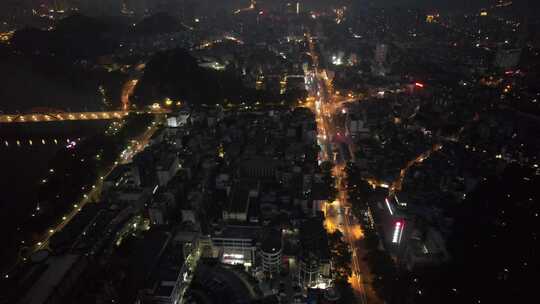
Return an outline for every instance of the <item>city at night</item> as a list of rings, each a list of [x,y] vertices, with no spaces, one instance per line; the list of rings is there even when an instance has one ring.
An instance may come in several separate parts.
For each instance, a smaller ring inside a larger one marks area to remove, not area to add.
[[[0,304],[490,304],[537,303],[536,287],[540,270],[540,0],[0,0],[0,222]]]

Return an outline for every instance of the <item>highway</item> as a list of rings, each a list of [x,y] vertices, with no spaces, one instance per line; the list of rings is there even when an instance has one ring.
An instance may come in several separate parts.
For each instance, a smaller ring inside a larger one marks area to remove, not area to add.
[[[311,56],[313,61],[313,68],[312,75],[306,75],[307,79],[312,76],[314,80],[311,84],[309,91],[310,95],[305,105],[315,113],[316,118],[318,135],[318,142],[322,149],[320,161],[330,161],[334,163],[333,174],[338,192],[335,202],[327,202],[324,208],[325,214],[325,225],[329,233],[338,229],[342,232],[345,241],[349,244],[352,253],[351,266],[352,274],[349,281],[361,304],[368,304],[368,298],[371,303],[382,303],[375,293],[370,284],[366,284],[369,270],[359,251],[358,243],[363,237],[363,233],[358,221],[350,212],[350,204],[348,200],[344,155],[344,151],[340,152],[332,147],[337,143],[344,143],[348,145],[351,141],[341,130],[345,130],[345,126],[337,125],[333,116],[342,111],[347,103],[358,100],[350,96],[344,97],[334,92],[333,86],[325,71],[319,68],[319,58],[316,52],[315,43],[308,32],[307,37]],[[351,152],[350,148],[346,153]]]

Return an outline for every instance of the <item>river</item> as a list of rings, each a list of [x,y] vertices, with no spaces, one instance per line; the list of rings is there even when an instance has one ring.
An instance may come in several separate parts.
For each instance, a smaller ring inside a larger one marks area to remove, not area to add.
[[[3,171],[0,175],[0,236],[3,241],[4,249],[11,247],[18,241],[12,236],[16,235],[17,229],[37,206],[36,191],[40,182],[49,170],[48,163],[60,149],[65,149],[67,142],[82,140],[87,137],[104,131],[109,121],[74,121],[72,122],[57,122],[31,123],[15,125],[0,125],[0,167]],[[0,258],[0,265],[7,261],[12,261],[13,253],[3,249]]]

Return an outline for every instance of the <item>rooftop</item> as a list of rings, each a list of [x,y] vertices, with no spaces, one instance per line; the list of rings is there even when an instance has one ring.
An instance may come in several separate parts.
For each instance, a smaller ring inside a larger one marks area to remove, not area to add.
[[[272,253],[279,251],[282,247],[282,240],[280,231],[272,230],[270,232],[269,230],[261,245],[261,250],[265,252]]]
[[[244,225],[246,226],[234,225],[226,225],[220,230],[215,230],[213,236],[213,237],[222,238],[244,239],[248,239],[252,240],[260,238],[259,237],[262,229],[258,226],[252,226]]]

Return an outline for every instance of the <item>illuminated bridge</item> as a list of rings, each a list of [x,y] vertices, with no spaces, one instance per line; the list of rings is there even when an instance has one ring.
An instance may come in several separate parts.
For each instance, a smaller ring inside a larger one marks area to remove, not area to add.
[[[124,111],[110,111],[108,112],[61,112],[41,113],[19,114],[6,114],[0,115],[0,123],[19,123],[40,122],[67,121],[90,120],[100,120],[119,119],[125,116],[130,112]]]
[[[160,114],[169,113],[170,109],[157,108],[153,108],[146,111],[113,111],[91,112],[37,112],[25,114],[0,114],[0,124],[5,123],[21,123],[44,122],[75,121],[92,120],[110,120],[119,119],[127,115],[131,112],[154,114]]]

